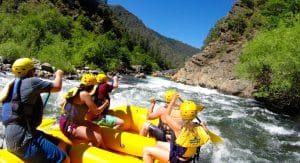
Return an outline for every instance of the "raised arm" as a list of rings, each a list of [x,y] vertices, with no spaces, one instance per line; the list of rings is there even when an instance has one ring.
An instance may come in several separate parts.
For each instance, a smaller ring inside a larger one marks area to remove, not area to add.
[[[63,71],[61,70],[57,70],[55,73],[55,78],[52,82],[53,84],[53,88],[52,86],[51,92],[58,92],[60,91],[62,87],[62,83]]]
[[[119,77],[115,76],[113,78],[113,89],[117,89],[118,87],[118,78]]]
[[[181,128],[180,123],[179,125],[176,121],[172,119],[170,115],[164,114],[166,115],[162,116],[164,118],[162,118],[164,123],[166,123],[174,132],[176,136],[176,138],[179,134],[181,130]]]
[[[154,112],[153,110],[156,102],[156,98],[155,97],[151,97],[150,100],[151,105],[149,107],[147,114],[147,118],[148,120],[152,120],[158,118],[159,118],[162,113],[161,113],[160,109]]]
[[[107,99],[105,99],[104,103],[96,109],[100,112],[99,114],[103,112],[109,105],[109,100]]]
[[[91,112],[96,115],[98,115],[102,113],[104,109],[108,104],[109,103],[108,100],[105,101],[103,105],[102,105],[97,108],[97,107],[93,100],[92,99],[91,95],[87,92],[83,91],[84,92],[80,92],[80,96],[82,100],[88,107],[90,112]]]
[[[179,125],[175,120],[173,120],[170,115],[170,114],[174,105],[176,100],[177,100],[178,95],[176,93],[172,98],[172,99],[167,108],[165,112],[162,114],[161,119],[161,120],[169,126],[174,132],[176,136],[180,133],[181,129],[180,123]]]
[[[167,108],[166,111],[167,114],[170,115],[173,107],[178,97],[177,93],[176,95],[175,93],[172,97],[172,99]]]
[[[181,130],[181,128],[180,124],[179,124],[171,117],[169,111],[170,113],[170,109],[171,111],[176,100],[175,99],[177,98],[173,98],[173,99],[168,106],[167,110],[162,114],[161,119],[161,120],[169,126],[174,132],[176,136],[178,136]]]

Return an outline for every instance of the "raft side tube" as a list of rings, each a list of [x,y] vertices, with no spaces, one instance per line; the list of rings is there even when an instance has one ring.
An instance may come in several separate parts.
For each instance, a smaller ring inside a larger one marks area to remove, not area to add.
[[[123,129],[127,131],[131,131],[137,133],[139,133],[140,129],[141,129],[145,122],[150,122],[155,125],[157,125],[159,121],[159,119],[158,118],[154,120],[147,120],[147,114],[148,110],[149,109],[131,105],[124,105],[126,106],[121,106],[113,108],[114,109],[109,110],[109,114],[116,116],[124,120],[124,125]]]
[[[107,148],[120,152],[135,156],[142,157],[143,153],[143,150],[145,146],[154,146],[158,143],[157,142],[154,138],[145,137],[137,134],[129,133],[131,132],[120,131],[105,127],[101,127],[102,132],[102,136],[104,140],[104,142]]]
[[[90,163],[94,162],[105,163],[116,163],[123,162],[138,163],[142,163],[143,161],[135,157],[127,155],[116,153],[111,152],[106,150],[91,146],[84,144],[77,144],[79,145],[74,145],[70,151],[69,155],[72,163]]]

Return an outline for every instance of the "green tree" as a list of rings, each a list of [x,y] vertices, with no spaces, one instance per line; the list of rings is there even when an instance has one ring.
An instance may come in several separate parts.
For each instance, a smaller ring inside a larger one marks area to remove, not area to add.
[[[258,90],[255,95],[259,97],[279,99],[284,95],[293,96],[291,93],[295,91],[300,89],[298,84],[300,73],[300,27],[300,23],[299,21],[295,27],[289,28],[282,26],[281,27],[268,32],[263,33],[257,36],[253,41],[249,42],[243,50],[242,55],[240,59],[240,64],[237,65],[236,69],[238,73],[241,77],[245,77],[254,81],[258,82]]]

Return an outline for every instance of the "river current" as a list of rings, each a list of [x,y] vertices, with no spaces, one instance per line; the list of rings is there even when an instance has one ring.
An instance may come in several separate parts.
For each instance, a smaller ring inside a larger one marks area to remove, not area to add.
[[[215,90],[203,88],[198,86],[190,86],[178,83],[162,78],[147,76],[147,79],[138,79],[124,75],[120,80],[119,88],[111,93],[111,108],[123,105],[134,105],[147,108],[150,104],[148,99],[154,95],[157,99],[162,99],[166,90],[171,89],[178,91],[182,99],[187,100],[192,100],[197,103],[201,103],[205,105],[205,109],[198,115],[202,121],[205,121],[209,129],[222,137],[225,143],[219,145],[207,144],[202,147],[199,162],[211,162],[215,163],[226,162],[236,162],[240,163],[257,162],[267,163],[280,162],[300,162],[300,118],[291,118],[275,114],[262,107],[256,100],[242,98],[226,95],[219,93]],[[63,82],[63,90],[59,93],[52,93],[44,111],[44,117],[50,117],[58,119],[60,110],[58,105],[66,91],[73,86],[78,86],[80,82],[67,80]],[[0,88],[2,89],[7,82],[13,79],[12,74],[0,74]],[[0,123],[0,135],[3,136],[3,127]],[[162,103],[157,103],[156,107],[164,105]],[[43,97],[46,98],[47,94],[43,94]],[[0,145],[2,144],[2,140],[0,140]]]

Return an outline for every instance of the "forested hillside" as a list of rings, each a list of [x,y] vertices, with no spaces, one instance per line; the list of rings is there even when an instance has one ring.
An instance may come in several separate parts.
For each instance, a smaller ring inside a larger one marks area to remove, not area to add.
[[[168,53],[178,53],[176,49],[167,53],[163,53],[160,49],[161,45],[151,45],[146,43],[152,42],[144,37],[142,41],[131,34],[127,28],[113,15],[111,10],[105,0],[75,0],[71,1],[59,0],[6,0],[0,2],[0,54],[6,62],[10,62],[20,57],[29,57],[38,59],[43,62],[47,62],[68,72],[74,72],[76,67],[88,66],[99,71],[113,71],[126,72],[131,71],[133,65],[142,65],[145,72],[150,72],[154,70],[168,69],[176,67],[173,63],[166,60],[166,56],[171,55]],[[162,36],[157,40],[165,38]],[[181,63],[185,62],[180,58]],[[173,39],[168,41],[174,42]]]
[[[300,113],[300,42],[300,0],[238,0],[228,15],[223,18],[216,23],[215,27],[211,29],[201,53],[192,57],[178,73],[174,77],[174,79],[191,84],[199,84],[207,87],[211,87],[230,94],[249,97],[253,97],[263,102],[267,107],[276,112],[294,115]]]
[[[146,27],[141,20],[140,20],[134,15],[121,6],[117,5],[118,6],[111,6],[113,13],[124,25],[128,30],[133,39],[143,45],[151,49],[160,51],[160,54],[163,56],[164,62],[169,62],[168,64],[172,66],[173,68],[177,68],[183,66],[185,60],[189,58],[200,51],[200,49],[191,47],[191,46],[170,38],[165,37],[154,31]]]

